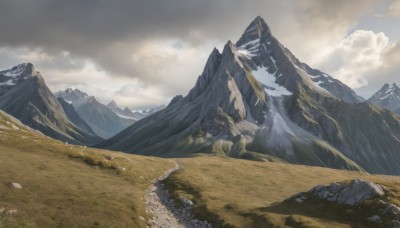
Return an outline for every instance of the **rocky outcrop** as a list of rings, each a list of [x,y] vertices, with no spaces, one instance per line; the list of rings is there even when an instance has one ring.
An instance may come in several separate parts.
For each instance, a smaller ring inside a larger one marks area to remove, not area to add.
[[[384,187],[365,180],[360,179],[356,179],[347,184],[333,183],[328,186],[319,185],[313,188],[311,192],[319,198],[323,199],[340,204],[344,204],[353,206],[372,198],[377,197],[385,196]]]
[[[400,207],[388,201],[392,193],[385,187],[363,179],[356,179],[349,182],[343,183],[333,183],[329,185],[320,185],[316,186],[307,193],[299,193],[289,198],[300,204],[307,204],[309,198],[315,197],[321,200],[325,200],[340,205],[344,205],[357,208],[363,215],[366,214],[369,216],[364,219],[372,223],[379,224],[379,226],[392,227],[398,228],[400,224]],[[368,201],[368,203],[364,202]]]

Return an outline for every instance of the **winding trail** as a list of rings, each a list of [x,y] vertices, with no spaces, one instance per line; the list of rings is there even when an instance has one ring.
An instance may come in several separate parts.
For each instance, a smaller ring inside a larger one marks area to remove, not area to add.
[[[183,206],[176,209],[174,201],[167,190],[165,190],[162,181],[169,177],[173,173],[180,169],[179,163],[175,162],[175,167],[168,170],[161,176],[154,181],[153,182],[150,188],[146,190],[145,198],[145,202],[146,206],[148,212],[152,214],[153,218],[148,223],[150,227],[165,228],[169,227],[180,228],[210,228],[213,226],[206,221],[200,221],[195,218],[190,211],[193,204],[190,200],[185,199],[181,199]]]

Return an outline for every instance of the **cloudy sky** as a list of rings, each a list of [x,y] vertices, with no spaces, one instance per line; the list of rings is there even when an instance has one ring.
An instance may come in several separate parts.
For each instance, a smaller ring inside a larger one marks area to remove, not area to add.
[[[122,106],[137,108],[154,105],[167,104],[172,97],[178,94],[185,94],[192,88],[214,46],[221,49],[228,40],[236,41],[251,21],[258,15],[262,16],[270,26],[272,33],[302,61],[313,67],[324,71],[341,80],[357,91],[362,96],[367,98],[385,83],[400,83],[400,0],[251,0],[165,0],[161,1],[149,0],[73,0],[65,1],[43,0],[5,0],[0,2],[0,69],[6,69],[22,62],[32,62],[45,79],[51,90],[56,91],[69,87],[81,89],[105,102],[114,99]]]

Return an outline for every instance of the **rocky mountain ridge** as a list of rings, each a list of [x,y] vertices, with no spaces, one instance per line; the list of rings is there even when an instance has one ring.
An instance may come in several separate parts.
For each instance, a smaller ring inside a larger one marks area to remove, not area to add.
[[[42,132],[47,135],[60,140],[78,144],[89,144],[97,143],[102,140],[100,137],[80,128],[68,120],[67,116],[61,105],[49,89],[40,73],[34,67],[32,63],[23,63],[8,70],[0,71],[0,108],[4,111],[18,119],[23,123]]]

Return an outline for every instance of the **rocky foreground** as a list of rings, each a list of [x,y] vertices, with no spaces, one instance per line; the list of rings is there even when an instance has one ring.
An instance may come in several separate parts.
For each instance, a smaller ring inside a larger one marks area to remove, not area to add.
[[[369,212],[370,216],[366,218],[369,221],[377,224],[377,225],[389,222],[394,228],[400,228],[400,207],[392,203],[388,202],[388,196],[390,192],[386,187],[361,179],[355,179],[347,183],[333,183],[327,186],[323,185],[319,185],[310,190],[308,193],[301,193],[292,197],[297,203],[307,203],[308,197],[317,197],[317,198],[341,205],[347,205],[352,207],[356,207]],[[368,207],[364,202],[370,201]]]
[[[146,191],[145,200],[147,211],[152,214],[153,218],[149,222],[150,227],[163,227],[168,228],[166,227],[182,228],[186,227],[195,228],[210,228],[213,226],[206,221],[201,221],[195,218],[191,211],[192,205],[193,207],[193,202],[187,199],[180,199],[182,207],[177,208],[174,201],[167,190],[165,190],[162,181],[166,179],[170,175],[175,172],[179,170],[179,165],[175,162],[175,167],[171,169],[166,171],[163,175],[153,182],[152,186]]]

